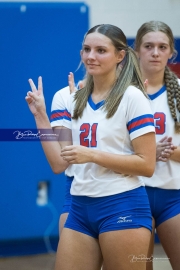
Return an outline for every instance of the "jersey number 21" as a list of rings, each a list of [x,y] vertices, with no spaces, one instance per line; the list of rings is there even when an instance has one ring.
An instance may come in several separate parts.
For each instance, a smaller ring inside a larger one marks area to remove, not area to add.
[[[85,123],[81,125],[80,130],[81,131],[80,136],[80,145],[88,147],[96,147],[97,145],[96,135],[97,125],[99,124],[95,123],[91,125],[89,123]]]

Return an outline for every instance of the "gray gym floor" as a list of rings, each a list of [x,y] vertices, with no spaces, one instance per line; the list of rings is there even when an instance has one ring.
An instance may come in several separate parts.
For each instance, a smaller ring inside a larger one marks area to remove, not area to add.
[[[55,252],[50,254],[43,254],[30,256],[16,257],[12,257],[0,258],[0,270],[54,270],[55,254],[56,256]],[[169,262],[167,257],[164,252],[161,245],[156,243],[155,247],[155,251],[153,261],[154,266],[154,270],[170,270],[172,269]]]

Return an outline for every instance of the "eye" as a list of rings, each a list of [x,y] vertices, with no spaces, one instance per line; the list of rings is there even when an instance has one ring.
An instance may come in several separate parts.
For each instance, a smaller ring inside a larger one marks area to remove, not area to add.
[[[101,54],[105,53],[105,50],[101,48],[100,49],[99,47],[98,52]]]
[[[144,46],[146,47],[144,48],[150,49],[153,47],[149,44],[148,44]]]
[[[165,45],[161,45],[160,48],[160,49],[165,50],[167,47]]]
[[[88,47],[84,47],[83,50],[85,52],[89,52],[90,50],[90,48]]]

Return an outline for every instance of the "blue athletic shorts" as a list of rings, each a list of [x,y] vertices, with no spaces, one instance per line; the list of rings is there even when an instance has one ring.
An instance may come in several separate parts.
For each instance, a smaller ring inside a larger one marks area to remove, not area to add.
[[[173,190],[163,189],[151,187],[146,186],[146,190],[149,198],[149,201],[153,218],[155,219],[155,226],[157,227],[162,223],[167,220],[179,214],[180,214],[180,190]]]
[[[136,228],[145,227],[151,231],[152,229],[152,217],[151,213],[148,199],[145,187],[140,187],[133,190],[110,196],[100,197],[97,198],[84,196],[72,196],[72,201],[70,211],[64,227],[72,229],[96,238],[98,238],[99,234],[110,231]]]
[[[61,214],[66,213],[68,213],[71,205],[72,197],[70,193],[71,184],[73,180],[74,177],[72,177],[66,176],[66,181],[65,194],[65,198],[62,211]]]

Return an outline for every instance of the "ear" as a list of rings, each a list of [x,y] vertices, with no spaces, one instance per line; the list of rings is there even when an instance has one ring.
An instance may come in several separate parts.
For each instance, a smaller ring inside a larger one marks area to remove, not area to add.
[[[82,58],[83,54],[83,50],[80,50],[80,54],[82,63],[83,63],[83,59]]]
[[[82,58],[83,51],[84,50],[80,50],[80,55]]]
[[[120,50],[122,51],[118,51],[117,58],[117,63],[120,63],[124,58],[126,54],[125,50]]]
[[[168,59],[170,60],[172,58],[173,54],[174,53],[171,53]]]
[[[139,52],[137,51],[135,51],[135,53],[138,59],[141,58],[139,56]]]

